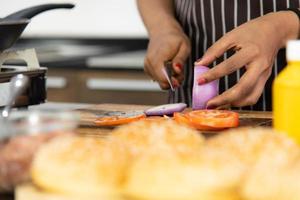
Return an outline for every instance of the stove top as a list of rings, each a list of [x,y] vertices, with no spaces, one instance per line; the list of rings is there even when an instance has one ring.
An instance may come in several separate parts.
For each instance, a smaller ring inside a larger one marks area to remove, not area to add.
[[[8,51],[2,52],[0,55],[0,107],[4,107],[7,103],[10,90],[10,81],[12,77],[18,74],[23,74],[28,76],[30,80],[27,88],[24,93],[19,96],[16,101],[14,107],[26,107],[30,105],[34,105],[39,104],[45,102],[46,98],[46,76],[47,68],[39,66],[39,63],[34,49],[24,49],[26,50]],[[26,66],[7,66],[3,64],[11,60],[15,60],[15,59],[19,60],[23,60],[26,64]]]

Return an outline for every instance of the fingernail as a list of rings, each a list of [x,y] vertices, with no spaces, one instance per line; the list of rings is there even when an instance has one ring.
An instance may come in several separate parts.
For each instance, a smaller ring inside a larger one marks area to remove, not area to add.
[[[206,83],[206,79],[204,78],[199,78],[198,80],[198,84],[201,85]]]
[[[181,70],[182,70],[183,66],[182,64],[178,63],[176,63],[175,66]]]
[[[200,59],[196,60],[194,64],[198,64],[202,59],[203,58],[198,58]]]

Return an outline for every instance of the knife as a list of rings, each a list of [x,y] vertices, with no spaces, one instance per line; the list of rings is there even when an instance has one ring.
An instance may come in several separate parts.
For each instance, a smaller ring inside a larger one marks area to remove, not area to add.
[[[173,73],[172,66],[172,62],[170,61],[166,61],[165,63],[164,61],[164,66],[162,70],[162,71],[168,82],[170,87],[173,92],[175,91],[175,89],[172,83],[171,78]]]

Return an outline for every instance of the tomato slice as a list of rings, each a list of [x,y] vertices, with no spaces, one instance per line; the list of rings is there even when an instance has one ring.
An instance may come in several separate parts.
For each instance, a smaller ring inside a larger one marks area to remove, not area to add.
[[[178,123],[181,123],[187,125],[192,125],[192,124],[185,115],[185,114],[177,112],[176,111],[173,115],[173,119]]]
[[[214,131],[221,130],[224,128],[219,128],[207,126],[201,125],[202,124],[192,122],[188,117],[187,114],[181,113],[176,112],[175,114],[174,112],[173,118],[177,123],[184,124],[201,131]]]
[[[134,114],[136,115],[128,114],[129,115],[124,114],[126,115],[122,115],[106,116],[100,117],[95,120],[95,124],[101,126],[113,126],[125,124],[136,121],[142,119],[146,118],[146,115],[144,114]]]
[[[192,111],[186,114],[186,115],[190,121],[194,124],[198,124],[203,126],[207,126],[217,128],[228,128],[237,127],[239,124],[239,117],[238,113],[232,111],[222,110],[195,110],[197,111]]]

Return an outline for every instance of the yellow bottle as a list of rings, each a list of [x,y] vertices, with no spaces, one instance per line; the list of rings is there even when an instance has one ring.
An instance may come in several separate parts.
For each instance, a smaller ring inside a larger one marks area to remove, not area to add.
[[[294,40],[288,42],[286,50],[287,59],[288,63],[287,67],[281,72],[275,80],[273,84],[273,114],[274,120],[273,124],[275,129],[285,133],[292,138],[300,145],[300,40]]]

